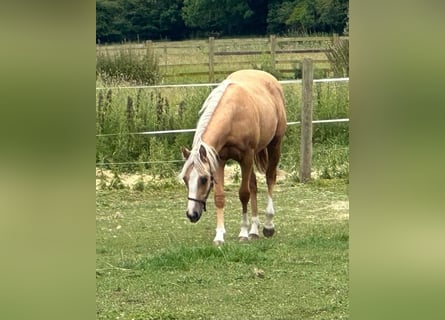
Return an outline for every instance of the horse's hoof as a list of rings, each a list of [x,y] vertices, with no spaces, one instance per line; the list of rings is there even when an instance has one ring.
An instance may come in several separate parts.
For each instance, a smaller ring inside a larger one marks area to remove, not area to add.
[[[213,243],[214,245],[219,247],[220,246],[224,244],[224,241],[218,240],[217,240],[213,241]]]
[[[239,237],[239,242],[246,242],[250,239],[248,237]]]
[[[269,229],[267,228],[263,228],[263,235],[267,238],[272,237],[274,235],[275,231],[275,229],[273,228]]]
[[[259,239],[259,235],[257,234],[249,234],[249,240],[258,240]]]

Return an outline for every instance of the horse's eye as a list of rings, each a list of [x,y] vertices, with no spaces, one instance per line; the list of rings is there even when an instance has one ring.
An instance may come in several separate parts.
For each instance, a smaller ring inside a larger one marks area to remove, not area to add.
[[[202,176],[201,178],[200,176],[200,184],[205,185],[207,183],[208,179],[206,176]]]

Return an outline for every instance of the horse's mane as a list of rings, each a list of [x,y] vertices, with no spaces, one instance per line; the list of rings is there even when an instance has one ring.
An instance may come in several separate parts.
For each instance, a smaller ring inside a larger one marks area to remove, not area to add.
[[[201,138],[203,133],[207,127],[212,115],[223,95],[226,89],[231,82],[230,80],[225,80],[214,89],[212,91],[203,104],[203,105],[199,112],[200,117],[198,121],[193,143],[192,148],[194,148],[202,142]]]
[[[193,163],[195,168],[201,173],[212,174],[216,171],[218,165],[218,161],[219,157],[217,151],[212,147],[205,143],[201,141],[198,148],[192,148],[190,155],[185,164],[181,176],[185,176],[185,171],[189,164]],[[208,170],[201,158],[199,149],[202,147],[205,149],[206,153],[207,163],[210,165]]]
[[[210,168],[210,173],[215,173],[217,166],[219,157],[217,151],[212,147],[202,141],[202,136],[214,112],[226,89],[232,82],[229,80],[225,80],[215,88],[212,91],[203,104],[203,105],[199,112],[200,117],[198,121],[196,130],[190,155],[185,164],[180,176],[184,176],[186,168],[192,163],[198,171],[205,173],[207,170],[200,156],[200,148],[202,147],[206,150],[206,155]]]

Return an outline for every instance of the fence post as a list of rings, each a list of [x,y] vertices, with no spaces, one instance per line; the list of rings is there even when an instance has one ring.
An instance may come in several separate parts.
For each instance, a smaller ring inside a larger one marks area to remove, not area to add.
[[[274,71],[275,68],[276,62],[276,43],[277,45],[276,39],[276,35],[270,35],[270,45],[271,61],[271,65]]]
[[[312,98],[313,76],[313,66],[312,59],[304,58],[302,62],[302,98],[301,121],[301,134],[300,157],[300,171],[299,173],[300,181],[304,183],[309,181],[311,177],[312,143]]]
[[[164,45],[164,58],[165,72],[167,75],[168,71],[168,58],[167,49],[167,45]]]
[[[212,83],[214,82],[214,37],[209,37],[209,82]]]
[[[145,40],[146,54],[148,56],[153,52],[154,54],[153,46],[153,44],[152,40],[147,40],[146,42]]]

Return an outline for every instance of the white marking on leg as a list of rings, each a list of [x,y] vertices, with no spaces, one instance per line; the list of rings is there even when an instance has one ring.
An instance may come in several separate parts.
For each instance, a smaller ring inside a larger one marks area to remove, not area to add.
[[[248,239],[249,232],[248,234],[248,232],[249,224],[247,216],[247,213],[243,213],[242,215],[241,226],[239,236],[240,239]]]
[[[252,217],[251,223],[251,227],[249,232],[249,236],[254,236],[259,237],[259,231],[260,221],[258,217]]]
[[[266,210],[266,214],[264,226],[267,229],[274,229],[273,218],[275,213],[273,205],[273,201],[271,196],[268,196],[268,204]]]
[[[274,210],[272,197],[268,196],[268,204],[266,210],[266,214],[270,214],[273,215],[275,213]]]
[[[214,243],[219,245],[220,244],[224,243],[224,238],[225,230],[224,226],[222,227],[217,227],[216,229],[216,233],[215,237],[213,241]]]

